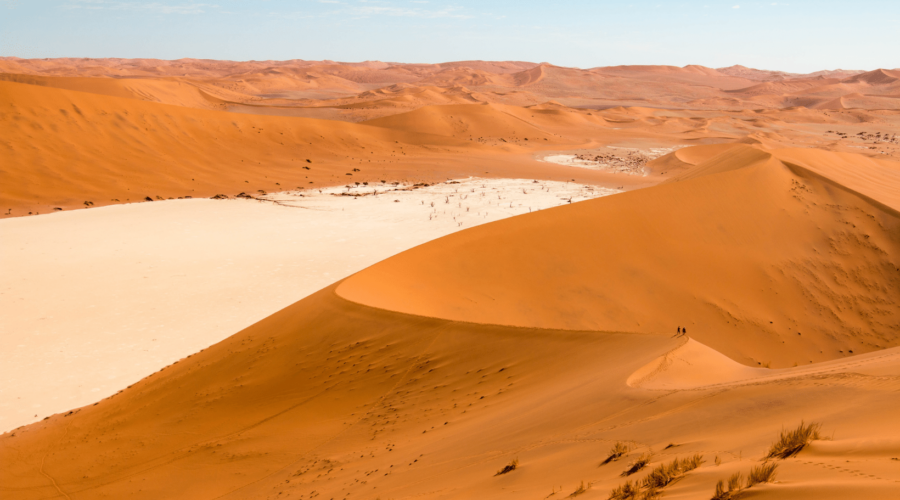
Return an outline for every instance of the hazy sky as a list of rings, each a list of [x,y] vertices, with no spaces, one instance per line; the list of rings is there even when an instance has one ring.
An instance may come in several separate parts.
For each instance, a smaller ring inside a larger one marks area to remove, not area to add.
[[[740,64],[757,68],[804,72],[826,69],[900,68],[900,0],[846,1],[819,0],[759,1],[632,1],[622,0],[568,1],[320,0],[162,0],[150,2],[109,0],[0,0],[0,55],[32,58],[55,57],[106,57],[175,59],[184,57],[239,60],[328,59],[342,61],[440,62],[470,59],[544,61],[563,66],[590,67],[625,64],[699,64],[712,67]]]

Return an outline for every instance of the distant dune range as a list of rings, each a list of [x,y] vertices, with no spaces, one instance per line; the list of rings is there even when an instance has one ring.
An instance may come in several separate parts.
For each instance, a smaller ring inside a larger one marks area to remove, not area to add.
[[[609,498],[612,489],[674,459],[700,454],[700,466],[656,490],[664,498],[710,499],[717,483],[760,464],[780,432],[803,421],[822,423],[822,435],[789,459],[777,460],[777,481],[751,485],[740,498],[805,499],[895,499],[900,493],[900,398],[900,145],[897,141],[900,76],[896,70],[795,75],[742,68],[619,67],[584,70],[521,62],[466,62],[441,65],[120,60],[3,60],[0,87],[0,200],[9,216],[171,197],[229,195],[364,182],[431,182],[470,175],[555,180],[624,188],[622,193],[517,216],[450,234],[393,256],[315,293],[213,346],[185,358],[103,400],[0,435],[0,492],[4,498],[320,498]],[[638,162],[641,169],[628,173],[539,162],[551,152]],[[651,161],[635,159],[651,148],[681,148]],[[648,467],[624,477],[643,454]],[[626,446],[621,457],[609,456],[615,443]]]
[[[468,175],[541,178],[622,185],[599,172],[571,170],[533,162],[534,153],[618,144],[680,146],[739,141],[771,147],[815,146],[826,149],[900,157],[898,140],[889,143],[875,133],[892,134],[899,116],[900,81],[897,70],[791,75],[735,67],[718,70],[703,67],[627,66],[584,70],[521,62],[465,62],[429,65],[292,61],[254,62],[61,59],[33,60],[0,57],[0,150],[1,214],[5,217],[145,200],[305,188],[360,182],[404,180],[427,182]],[[629,179],[626,184],[638,187],[661,179]]]

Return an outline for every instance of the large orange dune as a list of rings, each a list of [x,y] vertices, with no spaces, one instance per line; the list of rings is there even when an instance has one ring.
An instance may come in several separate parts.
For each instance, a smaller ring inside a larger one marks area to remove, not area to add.
[[[269,193],[341,186],[329,206],[357,202],[355,185],[447,183],[443,200],[415,203],[423,216],[470,214],[468,196],[486,197],[489,210],[513,202],[491,187],[461,193],[456,178],[519,178],[522,198],[545,188],[540,179],[612,188],[610,196],[535,211],[466,229],[453,217],[455,232],[403,252],[338,281],[212,346],[181,359],[106,399],[0,434],[0,496],[4,498],[365,499],[458,498],[711,499],[722,481],[717,499],[897,499],[900,492],[900,230],[899,71],[827,71],[803,76],[744,68],[641,66],[581,69],[534,63],[473,61],[419,65],[293,61],[249,62],[0,58],[0,209],[22,226],[56,211],[176,198],[242,195],[277,203]],[[819,430],[784,457],[769,452],[781,433],[803,424]],[[760,479],[762,467],[775,467],[774,474]]]
[[[341,284],[336,293],[347,299],[405,313],[463,321],[551,329],[662,332],[686,325],[692,337],[746,364],[768,363],[780,367],[823,361],[900,345],[900,308],[895,307],[900,288],[900,164],[870,165],[865,158],[785,151],[793,161],[747,146],[737,146],[709,159],[662,186],[518,218],[513,221],[475,229],[415,249],[381,263]],[[883,168],[885,178],[854,181],[861,187],[856,192],[827,178],[829,171],[850,165],[875,172]],[[803,162],[819,167],[816,173],[799,165]]]
[[[900,486],[893,457],[900,451],[895,419],[900,368],[897,297],[900,292],[900,218],[896,194],[858,180],[853,190],[828,177],[850,159],[738,147],[719,153],[706,149],[705,159],[680,177],[658,186],[522,216],[450,235],[396,256],[305,299],[221,343],[172,365],[106,400],[9,433],[1,437],[4,494],[11,497],[276,498],[541,497],[570,494],[586,483],[585,498],[605,498],[631,460],[651,452],[650,467],[699,452],[705,463],[664,490],[672,498],[710,498],[716,481],[757,465],[780,430],[803,420],[821,422],[829,439],[815,441],[795,458],[778,461],[778,482],[751,487],[747,493],[773,498],[895,498]],[[601,465],[616,440],[631,449],[621,460]],[[495,476],[513,458],[519,461],[514,472]],[[687,326],[687,337],[675,335],[676,326]],[[877,165],[891,175],[897,164]]]

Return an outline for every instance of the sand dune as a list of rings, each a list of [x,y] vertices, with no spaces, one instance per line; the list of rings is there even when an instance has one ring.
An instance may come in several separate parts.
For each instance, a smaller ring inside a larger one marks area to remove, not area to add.
[[[601,497],[619,483],[628,461],[652,449],[651,466],[699,452],[706,463],[665,492],[697,499],[711,494],[714,482],[756,464],[781,428],[804,419],[822,420],[834,438],[779,464],[779,482],[755,490],[777,498],[840,498],[853,491],[871,498],[892,498],[900,488],[889,462],[899,440],[890,416],[900,411],[893,397],[899,368],[895,345],[899,215],[874,197],[891,201],[876,189],[845,189],[827,176],[846,158],[773,152],[740,146],[720,153],[698,151],[698,172],[660,186],[512,218],[444,237],[383,261],[149,377],[107,400],[3,435],[3,489],[19,499],[51,496],[214,497],[325,497],[496,496],[513,487],[518,495],[570,494],[585,480],[590,495]],[[632,449],[622,460],[597,467],[617,439]],[[499,478],[493,474],[515,457],[521,467]],[[827,283],[817,278],[820,268],[844,277]],[[674,336],[675,326],[687,326],[690,339]],[[829,471],[830,488],[822,489],[822,471]]]
[[[567,181],[575,177],[568,169],[553,168],[532,160],[529,151],[581,144],[609,128],[599,117],[587,116],[587,112],[540,112],[494,105],[484,106],[426,108],[362,126],[327,120],[241,114],[166,105],[153,102],[11,82],[0,82],[0,93],[6,103],[1,127],[4,137],[0,180],[6,187],[0,195],[5,217],[138,201],[247,193],[381,181],[433,182],[468,175],[515,178],[522,177]],[[612,184],[600,174],[580,171],[577,181]],[[489,144],[475,140],[475,134],[493,139]],[[624,133],[609,142],[631,137]]]
[[[198,197],[338,185],[352,182],[406,181],[430,183],[452,177],[478,176],[580,181],[616,188],[622,184],[602,173],[582,169],[577,174],[534,161],[534,153],[612,145],[628,147],[667,147],[740,141],[772,148],[816,146],[900,158],[900,140],[887,134],[900,115],[846,110],[835,113],[825,109],[760,110],[726,114],[619,107],[601,111],[571,108],[559,103],[527,106],[492,103],[462,104],[481,95],[460,89],[401,89],[391,92],[374,111],[348,103],[338,108],[316,108],[327,112],[374,113],[379,117],[358,125],[329,120],[225,112],[191,107],[191,99],[207,99],[197,87],[171,80],[144,81],[74,78],[45,82],[42,77],[9,77],[31,83],[0,81],[0,92],[4,99],[1,180],[6,187],[0,194],[3,218],[150,199]],[[836,130],[848,135],[826,142],[822,139]],[[675,170],[650,168],[651,173],[673,175]],[[444,105],[424,105],[436,100]]]
[[[796,75],[743,68],[637,66],[579,69],[543,63],[470,61],[440,64],[313,61],[2,60],[0,88],[0,200],[10,218],[40,211],[40,216],[0,221],[15,237],[4,252],[29,265],[8,271],[28,305],[2,299],[18,322],[4,341],[39,332],[55,352],[3,362],[7,379],[23,376],[20,393],[57,414],[0,435],[0,493],[5,498],[605,498],[627,480],[644,481],[655,467],[699,455],[697,466],[657,491],[665,498],[709,499],[718,481],[760,465],[780,433],[805,421],[822,424],[821,433],[791,458],[775,459],[777,478],[742,491],[741,498],[897,498],[900,400],[900,177],[896,70],[833,71]],[[539,160],[562,155],[629,168],[582,168]],[[116,370],[124,374],[93,397],[77,387]],[[103,204],[218,195],[229,200],[179,200],[98,208]],[[104,325],[128,331],[129,344],[105,338]],[[151,349],[145,334],[167,335],[166,349]],[[107,289],[78,288],[78,282],[115,284]],[[428,185],[472,175],[486,180]],[[374,196],[375,189],[413,188]],[[71,345],[75,333],[92,344]],[[304,264],[329,274],[303,273]]]
[[[131,85],[156,87],[155,81],[166,80],[168,85],[192,87],[189,99],[160,100],[164,103],[272,115],[301,116],[358,121],[386,116],[372,110],[380,106],[371,91],[403,85],[415,87],[467,87],[482,102],[516,105],[535,104],[555,99],[568,106],[589,107],[623,104],[662,107],[690,107],[707,109],[778,108],[802,105],[810,108],[857,91],[865,95],[897,95],[896,70],[854,71],[824,71],[804,75],[758,70],[738,66],[716,69],[699,66],[621,66],[584,69],[561,67],[546,63],[471,61],[436,64],[402,64],[371,61],[360,63],[339,63],[332,61],[260,61],[242,62],[183,59],[178,61],[67,58],[43,60],[0,58],[0,71],[21,79],[24,74],[42,78],[46,85],[69,88],[71,77],[88,77],[99,80],[96,91],[103,93],[127,80]],[[853,102],[849,107],[863,109],[897,109],[892,100],[881,100],[877,105],[869,102]],[[428,102],[406,103],[406,111],[440,103],[441,98]],[[171,99],[171,93],[154,88],[152,92],[139,94]],[[348,104],[361,104],[354,113],[335,111]]]
[[[478,228],[423,246],[376,265],[342,283],[336,292],[348,300],[405,313],[463,321],[534,328],[674,333],[678,325],[687,326],[692,337],[744,364],[782,366],[812,363],[899,345],[894,333],[900,325],[900,311],[891,306],[900,293],[895,276],[900,248],[900,216],[888,206],[894,191],[882,195],[878,179],[869,179],[870,195],[862,196],[826,180],[834,162],[818,161],[816,155],[804,159],[816,165],[816,173],[782,162],[777,155],[742,145],[740,153],[731,148],[662,186],[558,209],[520,217],[500,225]],[[895,163],[883,175],[895,175],[898,167]],[[826,281],[819,276],[822,271],[836,277]],[[805,158],[802,152],[792,151],[793,158]]]

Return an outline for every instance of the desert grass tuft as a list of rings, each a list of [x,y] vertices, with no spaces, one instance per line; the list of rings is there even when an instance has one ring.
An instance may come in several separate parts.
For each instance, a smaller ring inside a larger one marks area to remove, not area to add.
[[[641,495],[641,487],[639,482],[633,482],[629,480],[611,491],[608,500],[639,500]]]
[[[751,468],[747,479],[747,483],[746,487],[749,488],[757,484],[772,482],[776,475],[776,470],[779,465],[775,462],[767,462]]]
[[[591,487],[592,482],[591,484],[590,482],[586,484],[582,480],[579,486],[574,492],[569,495],[569,497],[574,497],[582,494],[587,492]]]
[[[738,493],[742,490],[742,475],[739,471],[730,476],[727,485],[721,480],[718,481],[716,485],[714,495],[711,500],[729,500],[735,498]]]
[[[778,440],[772,444],[768,453],[764,459],[785,459],[797,454],[812,441],[821,439],[820,432],[820,424],[814,422],[807,425],[802,420],[800,424],[796,429],[788,431],[782,430]]]
[[[645,478],[643,483],[646,488],[651,489],[662,489],[688,472],[697,468],[703,463],[702,455],[696,454],[692,456],[682,459],[677,458],[667,464],[661,464],[652,470],[649,475]]]
[[[614,446],[610,450],[607,458],[600,465],[604,465],[613,461],[617,460],[627,453],[630,449],[627,445],[621,442],[616,442]]]
[[[630,464],[628,469],[627,469],[620,475],[623,477],[629,476],[643,469],[649,462],[651,458],[651,454],[646,453],[643,454]]]
[[[710,500],[729,500],[734,497],[731,492],[726,489],[725,484],[721,479],[716,484],[715,488],[714,495]]]
[[[502,469],[498,471],[495,475],[496,476],[502,475],[514,471],[517,467],[519,462],[517,458],[513,460]]]
[[[656,500],[662,497],[662,491],[654,487],[651,487],[644,490],[639,500]]]
[[[681,459],[676,458],[671,462],[658,465],[643,480],[634,482],[628,481],[611,491],[609,496],[609,500],[653,500],[662,497],[662,489],[683,476],[688,472],[697,468],[704,462],[702,455],[697,454]],[[644,468],[650,459],[650,454],[644,454],[633,464],[629,470],[622,474],[623,476],[632,474]]]
[[[728,484],[728,492],[736,492],[740,490],[742,481],[742,475],[740,472],[736,472],[729,477]]]

